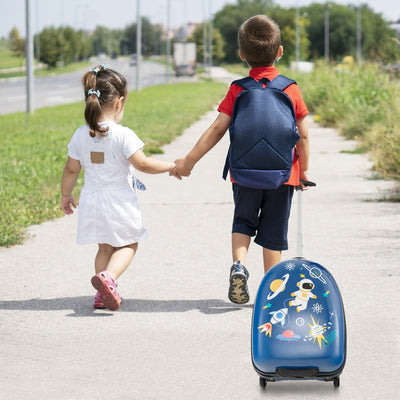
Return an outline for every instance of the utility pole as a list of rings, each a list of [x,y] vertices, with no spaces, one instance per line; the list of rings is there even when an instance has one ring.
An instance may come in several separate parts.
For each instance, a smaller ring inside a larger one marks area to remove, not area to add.
[[[26,12],[26,41],[25,45],[26,61],[26,96],[27,100],[26,105],[26,113],[29,114],[33,113],[34,109],[33,101],[34,89],[33,85],[34,81],[34,63],[33,38],[31,26],[31,15],[30,0],[25,0]]]
[[[295,14],[295,55],[296,65],[296,69],[297,71],[299,67],[300,55],[300,21],[299,8],[297,4]]]
[[[329,2],[325,4],[325,14],[324,25],[325,29],[324,38],[324,43],[325,57],[326,63],[329,63],[329,36],[330,32],[329,17],[329,10],[331,6]]]
[[[208,45],[207,36],[207,24],[206,5],[205,1],[207,0],[203,0],[203,47],[203,65],[206,70],[208,63],[207,49]]]
[[[167,48],[166,49],[166,80],[168,84],[170,81],[170,76],[171,68],[170,70],[171,58],[171,49],[170,28],[170,9],[171,5],[170,0],[167,0],[167,39],[166,43]]]
[[[138,92],[141,88],[140,75],[141,64],[142,48],[141,44],[142,40],[141,35],[142,31],[141,26],[140,3],[140,0],[136,0],[137,6],[136,15],[137,13],[137,21],[136,42],[137,61],[136,70],[136,89]]]
[[[208,45],[209,53],[209,75],[211,79],[211,69],[213,65],[213,32],[212,13],[212,0],[209,0],[209,47]]]
[[[357,62],[360,64],[362,60],[362,39],[361,28],[362,30],[361,23],[361,5],[360,3],[357,7],[357,36],[356,34],[357,40]]]

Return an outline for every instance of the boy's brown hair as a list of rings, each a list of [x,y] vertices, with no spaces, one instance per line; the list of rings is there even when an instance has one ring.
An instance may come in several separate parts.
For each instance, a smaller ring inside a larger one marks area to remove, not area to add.
[[[273,65],[280,45],[281,45],[280,30],[275,21],[265,15],[256,15],[245,21],[240,27],[238,31],[238,40],[239,48],[248,65],[252,68],[269,66]]]

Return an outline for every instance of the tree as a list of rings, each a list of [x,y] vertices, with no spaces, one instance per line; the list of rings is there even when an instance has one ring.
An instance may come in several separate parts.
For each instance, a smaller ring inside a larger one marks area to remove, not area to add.
[[[15,27],[10,31],[9,36],[10,50],[17,56],[22,58],[25,54],[25,40],[21,37],[19,32],[17,28]]]
[[[155,53],[154,52],[155,49],[157,53],[161,50],[162,36],[162,30],[160,26],[151,24],[148,18],[142,17],[141,25],[142,27],[142,55],[148,56]],[[136,46],[137,24],[132,24],[125,29],[121,38],[120,45],[121,53],[124,54],[137,53]]]
[[[71,63],[80,59],[81,48],[83,44],[82,37],[79,32],[75,31],[72,27],[66,27],[65,28],[61,28],[61,32],[62,52],[61,56],[65,64]]]
[[[281,62],[287,63],[291,61],[295,60],[296,44],[296,9],[292,8],[290,9],[286,9],[279,7],[275,7],[268,15],[279,25],[281,34],[281,40],[284,50],[282,60]],[[301,9],[299,11],[299,44],[300,60],[308,60],[310,53],[310,42],[307,30],[310,22],[308,14],[305,10]]]
[[[393,40],[396,36],[394,31],[389,27],[389,23],[384,20],[380,14],[376,14],[367,5],[361,5],[361,13],[362,55],[364,59],[387,62],[395,60],[399,55],[398,49]],[[329,41],[329,53],[333,59],[339,61],[346,55],[352,54],[355,57],[357,46],[357,35],[356,31],[357,23],[357,8],[350,6],[344,6],[332,3],[329,10],[329,24],[330,28]],[[312,46],[311,55],[315,58],[321,58],[324,54],[324,23],[325,5],[319,4],[313,4],[303,9],[307,12],[310,23],[307,30]]]
[[[56,67],[58,61],[60,61],[63,49],[63,45],[62,40],[61,33],[60,29],[57,29],[53,27],[49,27],[44,29],[40,34],[40,60],[51,68]]]
[[[224,59],[225,55],[224,48],[224,41],[221,34],[218,30],[214,28],[212,34],[212,53],[213,63],[218,65],[220,61]],[[196,28],[192,35],[187,41],[192,41],[196,43],[197,55],[197,60],[202,60],[204,51],[203,30],[203,25]],[[209,24],[206,24],[207,34],[209,33]],[[206,50],[208,47],[206,45]]]
[[[267,14],[273,7],[273,0],[238,0],[236,5],[227,4],[220,12],[216,13],[213,23],[214,27],[219,30],[225,43],[224,52],[225,50],[225,62],[239,62],[237,38],[237,32],[241,24],[247,19],[256,14]]]

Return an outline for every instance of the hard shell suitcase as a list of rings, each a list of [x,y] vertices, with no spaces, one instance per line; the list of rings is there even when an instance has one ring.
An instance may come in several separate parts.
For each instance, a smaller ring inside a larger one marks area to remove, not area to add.
[[[252,326],[252,363],[260,378],[260,386],[265,387],[267,382],[288,379],[312,379],[333,381],[335,387],[339,386],[341,373],[345,365],[346,353],[346,329],[344,309],[340,291],[333,277],[325,267],[301,257],[302,238],[301,201],[301,190],[298,190],[298,230],[297,249],[298,257],[278,263],[267,272],[260,284],[254,304]]]

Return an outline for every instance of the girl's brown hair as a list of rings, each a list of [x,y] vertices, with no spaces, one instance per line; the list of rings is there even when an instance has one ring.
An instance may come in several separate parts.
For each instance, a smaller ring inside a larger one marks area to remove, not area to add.
[[[265,15],[257,15],[250,18],[241,25],[238,31],[238,40],[239,48],[248,65],[252,68],[270,66],[274,64],[279,47],[281,44],[280,30],[275,21]]]
[[[99,120],[103,109],[109,106],[119,97],[127,98],[127,81],[119,72],[106,68],[102,65],[99,65],[83,75],[82,80],[86,104],[85,113],[85,119],[89,127],[90,136],[93,137],[97,134],[101,136],[106,136],[108,131],[108,127],[99,125]]]

